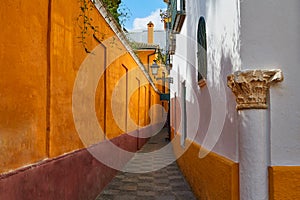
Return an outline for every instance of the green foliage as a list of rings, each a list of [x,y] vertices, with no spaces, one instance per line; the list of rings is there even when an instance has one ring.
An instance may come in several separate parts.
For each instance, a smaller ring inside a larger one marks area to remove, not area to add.
[[[102,0],[104,4],[104,5],[112,15],[118,23],[120,22],[119,18],[121,15],[118,11],[119,7],[121,3],[121,0]]]
[[[119,25],[123,25],[128,18],[130,18],[131,14],[129,9],[123,4],[121,0],[102,0],[102,1],[104,5],[107,9],[112,15],[114,18],[119,24]]]
[[[120,15],[118,19],[119,19],[119,23],[120,25],[124,25],[125,23],[131,16],[132,15],[129,8],[125,5],[124,4],[120,4],[119,9],[118,7],[118,12]]]
[[[160,62],[165,64],[166,63],[166,59],[167,55],[163,53],[162,52],[160,48],[157,53],[157,57],[156,60]]]
[[[105,34],[100,31],[99,32],[99,27],[94,25],[94,22],[90,14],[95,7],[94,8],[95,1],[93,0],[92,1],[88,0],[79,0],[80,6],[80,13],[78,17],[77,18],[78,25],[81,31],[79,37],[79,41],[83,46],[86,52],[90,54],[90,52],[87,47],[86,38],[92,36],[96,41],[101,42],[105,36]],[[106,8],[112,15],[119,24],[120,25],[124,23],[130,16],[130,12],[128,8],[123,5],[119,5],[121,4],[121,0],[102,0],[102,2]],[[101,37],[99,38],[95,35],[99,35],[100,33]]]
[[[90,53],[90,52],[87,47],[86,39],[90,34],[95,35],[98,31],[99,26],[94,26],[93,24],[93,20],[90,16],[91,11],[94,9],[93,3],[91,1],[87,0],[79,0],[80,6],[80,11],[81,11],[78,17],[77,18],[78,25],[81,31],[80,33],[79,40],[79,41],[83,46],[86,52],[86,53]]]

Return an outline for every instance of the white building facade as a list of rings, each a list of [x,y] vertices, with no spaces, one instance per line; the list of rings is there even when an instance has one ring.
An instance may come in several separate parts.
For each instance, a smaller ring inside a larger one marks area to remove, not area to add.
[[[297,85],[299,73],[300,53],[300,1],[296,0],[282,1],[278,0],[266,1],[253,0],[249,1],[232,0],[222,1],[199,0],[175,1],[170,0],[169,8],[174,8],[174,4],[184,4],[185,17],[180,33],[176,35],[176,53],[171,55],[172,67],[170,76],[175,80],[171,87],[171,124],[174,135],[181,137],[180,143],[174,143],[175,152],[186,151],[177,161],[199,199],[296,199],[300,197],[300,89]]]

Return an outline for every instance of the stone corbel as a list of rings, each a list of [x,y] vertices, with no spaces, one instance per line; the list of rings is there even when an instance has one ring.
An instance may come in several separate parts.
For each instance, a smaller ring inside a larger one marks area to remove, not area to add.
[[[267,101],[267,97],[269,90],[270,86],[275,83],[283,81],[283,72],[279,69],[273,69],[271,70],[254,70],[238,71],[232,74],[227,77],[227,82],[228,86],[236,96],[237,110],[248,109],[268,109]]]

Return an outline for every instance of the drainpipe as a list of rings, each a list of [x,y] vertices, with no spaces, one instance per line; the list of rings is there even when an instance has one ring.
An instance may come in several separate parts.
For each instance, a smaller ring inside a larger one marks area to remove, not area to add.
[[[252,199],[269,200],[268,181],[268,167],[270,164],[270,118],[268,106],[269,89],[272,84],[282,81],[283,77],[281,70],[274,69],[276,70],[252,70],[240,71],[228,76],[228,85],[236,97],[238,115],[239,131],[239,172],[240,194],[240,200],[247,200]]]

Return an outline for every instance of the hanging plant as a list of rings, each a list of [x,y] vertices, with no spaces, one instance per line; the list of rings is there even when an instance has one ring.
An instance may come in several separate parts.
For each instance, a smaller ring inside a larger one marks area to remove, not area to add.
[[[80,11],[81,11],[78,17],[77,18],[78,25],[81,31],[80,30],[79,43],[81,43],[86,53],[90,53],[90,52],[87,47],[87,43],[86,40],[91,34],[94,35],[98,32],[99,27],[93,25],[93,19],[90,17],[92,12],[94,8],[93,2],[89,0],[79,0],[80,6]]]
[[[94,3],[95,5],[95,1],[87,0],[79,0],[80,8],[80,13],[78,17],[77,16],[77,20],[80,30],[79,43],[81,43],[86,53],[92,52],[88,49],[87,44],[87,38],[92,36],[96,41],[100,43],[104,39],[106,34],[99,31],[99,26],[94,25],[94,21],[91,15],[92,12],[95,8]],[[102,0],[102,3],[115,19],[119,25],[125,23],[125,22],[130,16],[130,12],[128,8],[124,5],[123,4],[120,8],[121,0]],[[99,38],[97,37],[100,33],[101,37]]]

